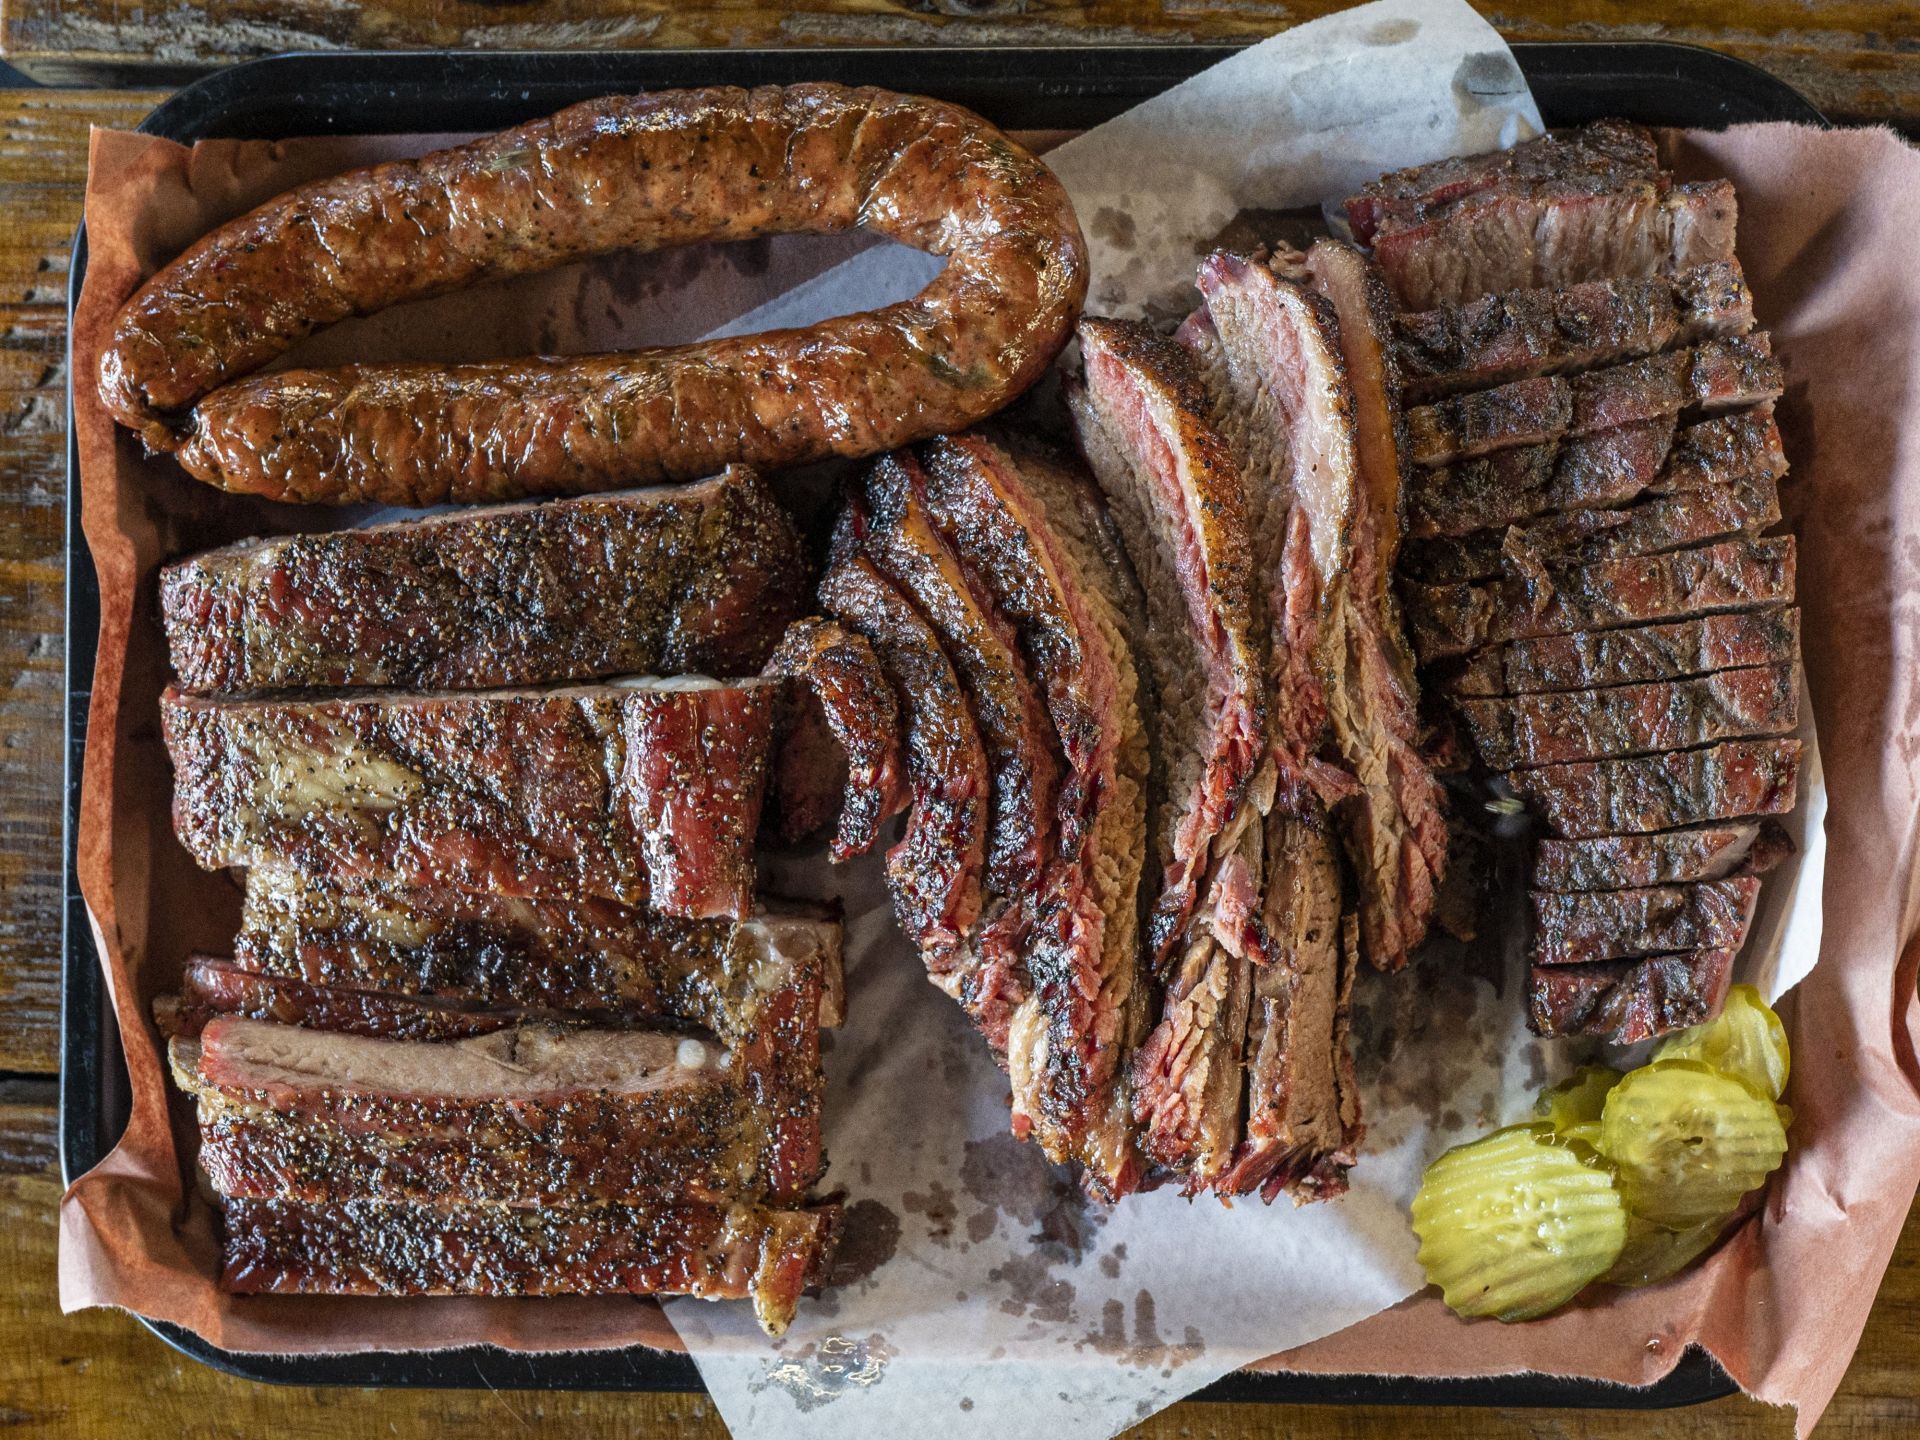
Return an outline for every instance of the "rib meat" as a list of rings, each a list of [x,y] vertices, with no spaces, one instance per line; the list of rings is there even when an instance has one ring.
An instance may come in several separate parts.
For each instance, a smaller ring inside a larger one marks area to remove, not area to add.
[[[1150,815],[1151,851],[1162,875],[1146,938],[1157,972],[1166,973],[1195,904],[1215,838],[1233,821],[1262,755],[1265,724],[1245,490],[1230,452],[1208,419],[1208,399],[1185,351],[1138,325],[1086,318],[1079,328],[1086,379],[1069,397],[1078,441],[1108,499],[1147,598],[1148,628],[1144,648],[1155,689],[1163,798]]]
[[[817,1178],[821,1164],[818,1065],[809,1068],[806,1088],[791,1092],[784,1082],[806,1067],[755,1069],[711,1040],[655,1031],[599,1031],[530,1024],[439,1044],[380,1039],[223,1016],[208,1021],[198,1038],[176,1037],[168,1048],[176,1082],[199,1101],[202,1167],[221,1195],[324,1203],[360,1199],[536,1205],[607,1200],[718,1199],[751,1194],[798,1196]]]
[[[688,1295],[711,1300],[751,1298],[757,1318],[771,1336],[784,1332],[803,1290],[825,1280],[840,1213],[838,1205],[784,1211],[753,1204],[580,1205],[533,1210],[496,1206],[423,1207],[365,1200],[315,1206],[284,1200],[233,1200],[224,1204],[222,1288],[234,1294],[306,1294],[391,1296]]]
[[[1699,883],[1597,892],[1565,893],[1536,892],[1530,897],[1534,922],[1531,958],[1536,965],[1576,964],[1694,950],[1739,951],[1745,941],[1762,883],[1757,876],[1743,876]]]
[[[1625,1046],[1708,1021],[1720,1010],[1730,981],[1735,952],[1718,950],[1571,966],[1533,966],[1530,973],[1528,1003],[1530,1029],[1544,1037],[1592,1036]]]
[[[1514,790],[1542,816],[1554,834],[1567,839],[1650,832],[1752,816],[1786,814],[1795,803],[1802,746],[1796,739],[1730,741],[1703,749],[1628,759],[1567,764],[1513,772],[1505,777]]]
[[[1721,671],[1700,678],[1510,698],[1459,701],[1456,708],[1482,762],[1491,769],[1502,770],[1681,749],[1733,739],[1764,737],[1791,732],[1798,722],[1798,686],[1792,665],[1780,665]]]
[[[1670,277],[1596,279],[1560,288],[1514,290],[1453,306],[1395,316],[1393,348],[1412,402],[1535,376],[1574,372],[1713,339],[1746,334],[1753,326],[1752,298],[1737,260],[1728,257]]]
[[[880,826],[906,807],[909,796],[896,699],[869,641],[832,621],[808,617],[789,626],[762,673],[801,681],[809,699],[794,702],[815,706],[844,758],[845,780],[830,856],[836,863],[870,851],[878,841]],[[797,768],[784,754],[775,768],[776,794],[782,791],[784,779]]]
[[[237,692],[319,686],[487,688],[627,674],[738,673],[756,670],[805,601],[808,574],[803,546],[791,520],[753,472],[736,467],[700,484],[578,499],[474,509],[364,528],[245,541],[166,567],[160,578],[161,612],[180,686],[194,692]]]
[[[1793,853],[1793,843],[1775,821],[1767,820],[1658,833],[1577,840],[1541,840],[1535,849],[1528,884],[1542,891],[1606,891],[1715,880],[1732,875],[1762,875]]]
[[[1548,565],[1539,579],[1497,581],[1474,585],[1405,587],[1408,615],[1417,654],[1426,662],[1466,654],[1489,643],[1623,627],[1726,611],[1789,604],[1794,596],[1795,548],[1792,536],[1771,539],[1731,541],[1649,557],[1632,557],[1585,566]]]
[[[1586,565],[1629,556],[1654,554],[1706,544],[1737,535],[1759,533],[1780,521],[1778,481],[1762,472],[1695,492],[1645,499],[1618,509],[1576,511],[1543,517],[1458,538],[1440,537],[1412,541],[1403,553],[1403,573],[1422,583],[1463,583],[1507,574],[1530,575],[1549,563]]]
[[[1028,1125],[1053,1159],[1078,1158],[1097,1191],[1110,1200],[1135,1186],[1138,1166],[1120,1057],[1140,1042],[1148,985],[1139,960],[1137,922],[1148,763],[1134,663],[1116,606],[1134,600],[1099,575],[1106,568],[1081,534],[1078,512],[1089,482],[1031,451],[1017,455],[977,434],[935,440],[926,450],[926,499],[935,520],[973,582],[1017,628],[1022,657],[1032,666],[1068,768],[1058,805],[1057,853],[1048,863],[1027,936],[1024,961],[1035,998],[1035,1034],[1008,1037],[1016,1130]],[[1029,1114],[1022,1102],[1028,1094],[1040,1097],[1039,1114]]]
[[[1788,608],[1711,615],[1691,620],[1631,628],[1521,640],[1482,650],[1442,679],[1443,687],[1460,697],[1516,695],[1642,684],[1745,667],[1790,664],[1799,654],[1799,611]]]
[[[1434,467],[1510,447],[1587,434],[1685,412],[1713,414],[1777,399],[1784,391],[1784,372],[1772,355],[1769,337],[1763,333],[1719,340],[1572,376],[1540,376],[1517,380],[1482,391],[1450,396],[1407,412],[1413,463]]]
[[[539,898],[601,897],[690,918],[745,915],[755,875],[752,847],[759,820],[778,681],[647,680],[591,687],[460,693],[389,693],[309,699],[211,701],[169,690],[162,698],[162,724],[175,772],[175,832],[198,863],[209,869],[282,859],[319,878],[392,880]]]

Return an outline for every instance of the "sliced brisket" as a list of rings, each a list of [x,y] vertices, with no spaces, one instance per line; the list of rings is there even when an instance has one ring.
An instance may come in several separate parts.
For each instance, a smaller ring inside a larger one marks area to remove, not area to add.
[[[1569,839],[1650,832],[1752,816],[1786,814],[1795,803],[1802,746],[1796,739],[1732,741],[1703,749],[1628,759],[1558,765],[1509,773],[1507,781],[1559,837]]]
[[[1746,334],[1753,326],[1752,298],[1737,260],[1728,257],[1670,277],[1598,279],[1560,288],[1516,290],[1453,306],[1395,316],[1393,346],[1411,402],[1536,376],[1574,372],[1717,338]]]
[[[181,687],[194,692],[236,692],[321,686],[487,688],[627,674],[752,673],[804,605],[808,576],[804,550],[791,520],[753,472],[738,468],[699,484],[533,504],[474,509],[364,528],[241,542],[167,567],[161,574],[161,612]]]
[[[688,1295],[713,1300],[750,1298],[762,1327],[775,1337],[785,1330],[805,1289],[826,1279],[840,1211],[836,1205],[786,1211],[750,1204],[582,1205],[530,1210],[495,1205],[432,1207],[365,1201],[312,1205],[276,1200],[230,1200],[224,1204],[222,1288],[234,1294],[311,1294],[381,1296]]]
[[[1435,467],[1514,446],[1534,444],[1569,435],[1583,435],[1685,412],[1717,413],[1776,399],[1784,390],[1784,373],[1764,333],[1719,340],[1569,377],[1539,376],[1514,381],[1483,391],[1451,396],[1411,410],[1406,417],[1414,463]]]
[[[762,673],[802,681],[807,699],[795,696],[792,703],[814,705],[838,746],[846,777],[830,854],[837,863],[872,850],[884,822],[905,808],[909,797],[896,699],[869,641],[829,620],[808,617],[789,626]],[[800,760],[789,759],[784,749],[775,769],[775,793],[784,795],[787,777],[795,772]]]
[[[1735,952],[1718,950],[1571,966],[1533,966],[1530,973],[1528,1003],[1530,1029],[1544,1037],[1590,1036],[1625,1046],[1708,1021],[1720,1011],[1731,977]]]
[[[1443,687],[1459,697],[1518,695],[1642,684],[1745,667],[1790,664],[1799,654],[1799,613],[1795,606],[1747,612],[1716,614],[1678,622],[1516,641],[1482,650],[1441,679]]]
[[[1536,892],[1530,897],[1534,922],[1531,958],[1536,965],[1575,964],[1694,950],[1722,950],[1736,954],[1745,942],[1761,886],[1758,876],[1742,876],[1698,883],[1598,892],[1560,893]]]
[[[1496,581],[1470,585],[1405,587],[1408,617],[1417,653],[1424,662],[1462,655],[1495,642],[1623,627],[1726,611],[1789,604],[1794,597],[1795,549],[1792,536],[1771,539],[1731,541],[1649,557],[1633,557],[1587,565],[1548,565],[1538,579]]]
[[[690,918],[745,915],[754,878],[753,842],[760,816],[779,681],[648,680],[546,690],[380,694],[309,699],[211,701],[169,690],[162,698],[162,724],[175,772],[174,828],[189,852],[207,869],[283,860],[321,878],[394,880],[541,898],[601,897]]]
[[[1792,665],[1780,665],[1721,671],[1700,678],[1509,698],[1459,701],[1457,708],[1482,762],[1491,769],[1502,770],[1690,748],[1726,740],[1782,735],[1798,724],[1798,686]]]
[[[1607,891],[1722,879],[1729,875],[1762,875],[1793,853],[1792,841],[1773,819],[1651,834],[1572,840],[1541,840],[1535,848],[1528,884],[1544,891]]]

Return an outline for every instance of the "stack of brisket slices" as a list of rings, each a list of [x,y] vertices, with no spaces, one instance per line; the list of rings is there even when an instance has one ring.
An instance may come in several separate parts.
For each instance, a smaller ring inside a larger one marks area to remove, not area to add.
[[[748,1299],[776,1333],[828,1261],[838,1211],[806,1200],[822,1166],[820,1028],[839,1019],[840,925],[823,910],[755,898],[754,844],[812,831],[847,799],[835,844],[848,854],[870,845],[897,751],[892,697],[865,642],[821,621],[800,620],[809,567],[793,524],[754,475],[737,470],[695,486],[478,510],[352,531],[247,542],[168,567],[161,604],[179,683],[162,698],[178,837],[202,866],[244,870],[244,917],[230,957],[192,957],[179,992],[157,1006],[176,1079],[198,1102],[201,1168],[223,1210],[225,1286],[237,1292],[475,1295],[653,1293]]]
[[[1783,381],[1734,255],[1735,199],[1728,183],[1680,184],[1661,169],[1652,135],[1632,125],[1607,121],[1500,153],[1389,174],[1346,203],[1357,236],[1371,245],[1397,301],[1390,355],[1404,379],[1410,474],[1398,568],[1405,611],[1425,680],[1446,695],[1475,758],[1517,794],[1546,830],[1531,863],[1530,1021],[1537,1033],[1635,1041],[1708,1018],[1718,1007],[1754,911],[1762,872],[1791,849],[1775,819],[1795,803],[1798,633],[1792,537],[1763,538],[1780,519],[1777,485],[1787,468],[1771,409]]]

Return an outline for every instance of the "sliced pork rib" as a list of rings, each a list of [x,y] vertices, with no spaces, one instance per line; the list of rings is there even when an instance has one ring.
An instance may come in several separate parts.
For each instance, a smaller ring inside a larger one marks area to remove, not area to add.
[[[195,692],[239,692],[321,686],[488,688],[624,674],[737,673],[755,671],[805,602],[808,578],[804,548],[791,520],[752,471],[736,468],[694,485],[533,504],[474,509],[370,527],[242,542],[168,566],[161,574],[161,613],[181,687]]]
[[[1529,872],[1529,884],[1539,891],[1608,891],[1716,880],[1731,875],[1762,875],[1793,853],[1792,841],[1774,820],[1705,826],[1646,835],[1626,835],[1578,840],[1541,840],[1536,847]]]
[[[1702,749],[1637,758],[1550,766],[1508,773],[1506,780],[1561,838],[1572,839],[1649,832],[1754,816],[1787,814],[1795,803],[1802,746],[1796,739],[1727,742]]]
[[[1009,1035],[1008,1054],[1017,1129],[1029,1128],[1054,1160],[1078,1159],[1096,1190],[1111,1199],[1138,1181],[1121,1056],[1140,1042],[1146,1014],[1147,982],[1139,960],[1137,920],[1148,761],[1134,662],[1115,602],[1136,603],[1098,573],[1106,568],[1079,532],[1078,514],[1091,481],[1030,450],[1015,453],[977,434],[933,441],[925,450],[925,497],[936,522],[969,575],[1017,631],[1021,657],[1032,667],[1068,768],[1059,795],[1056,854],[1047,864],[1026,933],[1024,961],[1036,1003],[1031,1013],[1035,1033]],[[1028,1113],[1028,1096],[1039,1097],[1038,1113]]]
[[[1528,1015],[1530,1029],[1544,1037],[1591,1036],[1624,1046],[1706,1022],[1719,1012],[1730,983],[1735,954],[1732,950],[1712,950],[1582,965],[1532,967],[1529,978]]]
[[[750,1298],[762,1327],[776,1337],[786,1329],[804,1289],[825,1279],[840,1213],[837,1205],[785,1210],[750,1204],[579,1205],[533,1210],[494,1205],[434,1207],[367,1201],[312,1205],[277,1199],[232,1200],[224,1204],[222,1289],[238,1294],[312,1294],[392,1296],[687,1295],[713,1300]]]
[[[1762,883],[1757,876],[1744,876],[1697,883],[1600,892],[1553,893],[1536,891],[1530,898],[1535,924],[1531,958],[1538,965],[1575,964],[1701,949],[1738,952],[1746,938]]]
[[[211,701],[168,690],[161,702],[163,730],[175,770],[175,832],[200,865],[213,869],[283,859],[322,878],[368,877],[542,898],[601,897],[691,918],[745,915],[754,878],[752,846],[760,815],[778,681],[648,681],[549,690],[381,694],[310,699]]]
[[[1078,441],[1106,495],[1146,594],[1148,622],[1144,651],[1155,689],[1163,798],[1150,815],[1150,850],[1160,875],[1147,939],[1157,970],[1167,970],[1198,896],[1215,838],[1232,822],[1263,754],[1265,721],[1261,660],[1254,611],[1256,588],[1244,490],[1228,446],[1211,424],[1209,399],[1185,350],[1138,325],[1086,318],[1079,328],[1086,378],[1069,396]]]
[[[1549,565],[1538,580],[1509,580],[1457,586],[1405,586],[1407,612],[1417,654],[1426,662],[1464,655],[1485,645],[1505,641],[1624,627],[1728,611],[1784,605],[1793,601],[1796,559],[1792,536],[1771,539],[1731,541],[1649,557],[1633,557],[1588,565]]]
[[[1729,257],[1671,276],[1595,279],[1563,287],[1515,290],[1453,306],[1396,315],[1393,348],[1412,402],[1542,375],[1569,373],[1658,353],[1672,347],[1745,334],[1753,325],[1752,297],[1737,260]]]
[[[1788,734],[1798,724],[1798,686],[1792,665],[1780,665],[1721,671],[1694,679],[1498,699],[1462,700],[1456,706],[1483,764],[1501,770],[1681,749],[1734,739]]]
[[[818,1066],[806,1091],[784,1094],[778,1070],[750,1084],[747,1069],[714,1041],[658,1031],[600,1031],[529,1025],[450,1042],[426,1044],[323,1032],[236,1017],[209,1020],[198,1038],[177,1037],[169,1046],[174,1079],[200,1102],[201,1165],[221,1195],[325,1202],[361,1199],[541,1205],[586,1200],[712,1199],[754,1194],[799,1195],[821,1168]]]
[[[795,622],[784,634],[762,673],[801,681],[807,698],[794,697],[791,703],[814,705],[842,755],[845,781],[829,855],[838,862],[869,852],[878,841],[881,825],[907,806],[908,788],[896,699],[869,641],[834,622],[814,617]],[[784,754],[775,768],[775,793],[784,796],[786,780],[803,764],[835,764],[833,756],[806,755],[791,760]],[[793,726],[792,733],[805,733],[805,726]],[[797,808],[788,802],[783,814]]]

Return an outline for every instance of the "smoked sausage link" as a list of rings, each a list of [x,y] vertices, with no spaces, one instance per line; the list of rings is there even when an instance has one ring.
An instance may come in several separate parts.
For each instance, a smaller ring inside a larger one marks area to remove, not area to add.
[[[874,89],[815,84],[752,89],[712,88],[591,101],[487,140],[301,187],[214,231],[149,280],[120,313],[100,367],[100,395],[111,413],[203,481],[284,501],[413,505],[590,491],[704,476],[737,461],[771,469],[833,456],[864,456],[969,425],[1001,408],[1039,377],[1069,336],[1087,291],[1086,248],[1065,189],[1044,165],[980,117],[951,104]],[[634,353],[452,365],[378,364],[252,374],[317,328],[409,300],[611,252],[855,227],[946,257],[944,269],[913,299],[808,327]]]

